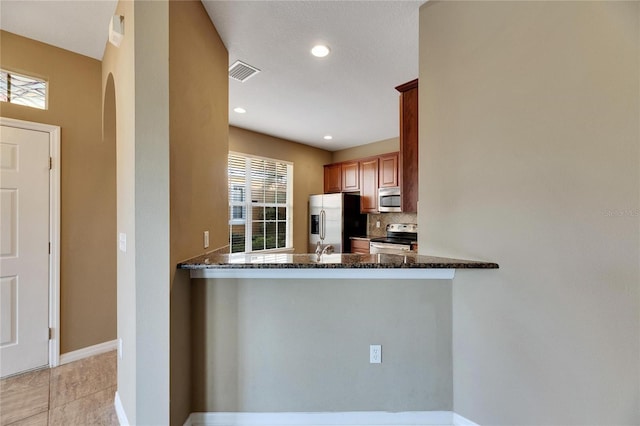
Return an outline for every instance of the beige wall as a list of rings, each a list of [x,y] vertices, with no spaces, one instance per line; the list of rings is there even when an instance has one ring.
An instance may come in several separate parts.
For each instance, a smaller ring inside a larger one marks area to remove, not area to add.
[[[61,126],[61,263],[60,350],[64,353],[116,339],[116,210],[115,145],[113,139],[102,139],[101,74],[101,63],[93,59],[3,31],[0,34],[0,66],[4,69],[44,78],[49,82],[48,110],[40,110],[0,102],[0,116]]]
[[[228,244],[227,210],[228,96],[228,53],[200,1],[170,1],[169,8],[170,88],[171,182],[171,265],[173,269],[179,261],[204,253],[203,231],[210,230],[210,246],[207,251]],[[182,425],[191,411],[191,312],[190,308],[191,286],[188,271],[174,271],[171,293],[171,424]]]
[[[332,152],[331,162],[334,163],[350,160],[363,158],[399,151],[399,138],[396,137],[350,148],[345,149]]]
[[[219,208],[227,205],[227,159],[229,134],[228,125],[228,53],[215,28],[200,1],[170,1],[170,58],[171,168],[172,264],[204,252],[203,243],[203,231],[210,230],[210,249],[228,245],[228,228],[220,225],[220,213],[227,219],[226,209]]]
[[[205,356],[195,364],[199,375],[194,377],[193,411],[270,412],[401,411],[452,410],[451,334],[451,281],[389,280],[337,280],[319,279],[193,280],[194,313],[203,319],[194,326],[194,338],[203,345],[199,352]],[[369,348],[371,344],[382,344],[382,364],[369,364]]]
[[[136,370],[135,353],[135,307],[135,261],[131,238],[135,232],[133,214],[125,214],[125,209],[130,212],[133,208],[134,192],[126,182],[133,182],[135,169],[133,165],[135,134],[135,121],[131,118],[135,116],[134,35],[133,2],[119,1],[116,13],[125,17],[127,35],[118,49],[108,43],[103,57],[102,76],[103,87],[105,91],[110,74],[113,78],[115,90],[117,165],[117,233],[124,232],[129,236],[128,245],[129,253],[117,252],[117,297],[118,337],[123,343],[123,358],[118,360],[118,393],[130,422],[136,418],[135,401]]]
[[[308,203],[309,195],[324,193],[324,172],[323,165],[331,162],[331,153],[320,149],[311,147],[294,142],[235,127],[229,127],[229,150],[237,152],[288,161],[294,163],[293,228],[293,242],[296,253],[304,253],[308,251]]]
[[[479,424],[640,424],[639,234],[640,185],[639,88],[640,14],[638,2],[428,2],[420,10],[420,250],[425,253],[495,260],[501,267],[494,271],[457,271],[453,286],[454,411]]]

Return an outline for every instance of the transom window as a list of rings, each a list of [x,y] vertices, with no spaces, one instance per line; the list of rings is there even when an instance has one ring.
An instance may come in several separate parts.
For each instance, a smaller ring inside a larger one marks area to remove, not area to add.
[[[259,157],[237,153],[230,153],[228,157],[229,217],[231,253],[284,249],[292,249],[292,188],[293,164],[279,160]]]
[[[0,101],[41,109],[46,109],[46,100],[47,82],[41,79],[18,74],[3,70],[0,70]]]

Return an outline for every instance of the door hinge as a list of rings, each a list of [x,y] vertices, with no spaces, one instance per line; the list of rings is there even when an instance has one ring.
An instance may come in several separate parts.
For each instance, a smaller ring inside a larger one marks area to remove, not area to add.
[[[49,159],[49,169],[52,170],[53,166],[53,160],[51,156]]]
[[[51,253],[51,244],[49,241],[48,246],[48,251],[50,255]]]
[[[53,328],[50,327],[49,330],[49,339],[50,341],[53,337]]]

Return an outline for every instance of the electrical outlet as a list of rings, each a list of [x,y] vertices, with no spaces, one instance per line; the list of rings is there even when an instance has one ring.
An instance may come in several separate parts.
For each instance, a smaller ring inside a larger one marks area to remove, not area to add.
[[[119,250],[123,252],[126,252],[127,248],[126,233],[119,233]]]
[[[381,227],[381,223],[380,220],[377,220],[376,223],[376,228],[380,228]]]
[[[118,341],[118,351],[117,349],[119,359],[122,360],[123,354],[122,355],[123,349],[122,351],[123,343],[123,342],[121,338],[119,338]]]
[[[381,363],[381,345],[370,345],[370,363]]]
[[[204,247],[205,249],[209,247],[209,231],[204,231],[203,237]]]

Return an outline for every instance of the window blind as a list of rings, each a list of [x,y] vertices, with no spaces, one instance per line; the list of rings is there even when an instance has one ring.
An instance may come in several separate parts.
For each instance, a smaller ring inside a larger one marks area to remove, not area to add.
[[[292,165],[278,160],[247,156],[242,154],[230,153],[228,163],[230,244],[232,253],[241,252],[251,252],[287,248],[291,247],[291,218],[290,194],[292,190]]]

